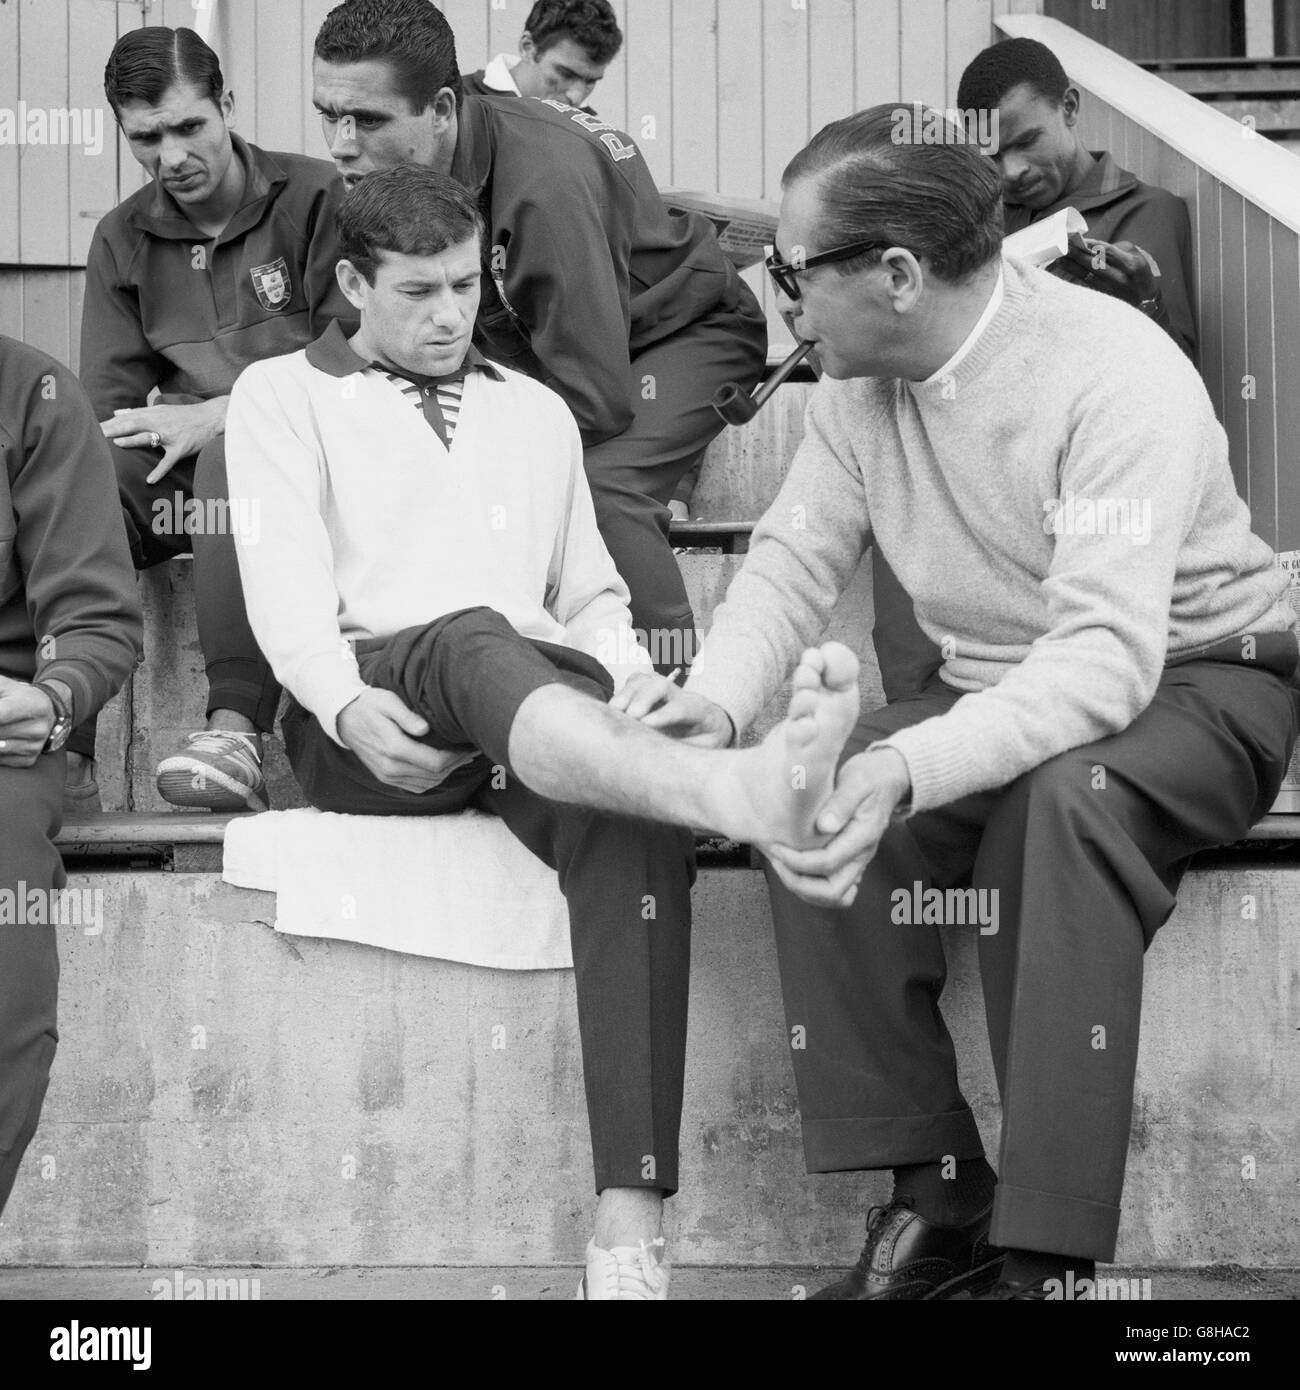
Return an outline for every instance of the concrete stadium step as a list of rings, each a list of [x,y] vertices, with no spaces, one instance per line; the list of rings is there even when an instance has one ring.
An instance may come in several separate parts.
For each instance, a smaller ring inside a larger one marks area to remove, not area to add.
[[[78,1301],[245,1300],[329,1302],[378,1299],[387,1301],[570,1300],[583,1270],[572,1262],[567,1265],[434,1268],[426,1266],[399,1268],[360,1267],[179,1269],[156,1267],[71,1269],[53,1267],[0,1269],[0,1301],[74,1300]],[[1148,1280],[1151,1301],[1294,1301],[1300,1297],[1300,1271],[1222,1267],[1194,1270],[1101,1266],[1098,1279],[1134,1281],[1143,1293]],[[673,1265],[671,1295],[677,1301],[797,1301],[831,1280],[840,1270],[794,1266],[739,1268]]]
[[[100,894],[102,930],[62,927],[61,1044],[40,1128],[22,1167],[0,1238],[0,1261],[12,1266],[127,1265],[157,1267],[573,1264],[584,1244],[594,1199],[571,972],[502,973],[272,932],[273,898],[222,884],[213,873],[73,872],[70,888]],[[1300,1076],[1292,1065],[1296,980],[1300,978],[1300,869],[1242,865],[1193,869],[1150,954],[1119,1265],[1295,1264],[1294,1195],[1300,1175],[1294,1132]],[[881,1175],[804,1176],[789,1057],[792,1035],[780,999],[766,890],[758,873],[708,870],[697,887],[682,1187],[671,1208],[675,1258],[682,1264],[844,1266],[857,1256],[865,1208],[887,1191]],[[995,1153],[1000,1114],[984,1036],[974,927],[944,928],[951,972],[943,1006],[961,1058],[962,1083],[990,1151]]]

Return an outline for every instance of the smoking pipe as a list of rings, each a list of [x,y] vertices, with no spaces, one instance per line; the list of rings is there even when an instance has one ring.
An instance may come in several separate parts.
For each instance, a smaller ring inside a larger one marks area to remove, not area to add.
[[[757,391],[751,396],[745,394],[742,388],[734,383],[728,383],[717,390],[710,404],[728,426],[740,426],[749,422],[813,349],[814,344],[803,340]]]

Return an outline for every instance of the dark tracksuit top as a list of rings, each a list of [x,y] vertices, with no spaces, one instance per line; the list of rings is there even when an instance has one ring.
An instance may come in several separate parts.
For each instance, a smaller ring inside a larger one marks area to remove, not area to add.
[[[630,362],[639,352],[718,310],[738,306],[750,293],[720,249],[711,223],[697,214],[670,216],[641,154],[629,137],[597,118],[558,102],[504,95],[465,98],[451,174],[477,195],[489,227],[478,340],[487,355],[536,377],[559,392],[574,413],[586,448],[626,431],[637,411],[629,392]]]
[[[1189,214],[1182,200],[1167,190],[1143,182],[1104,152],[1091,152],[1096,162],[1081,186],[1042,211],[1014,205],[1005,205],[1006,231],[1012,234],[1067,207],[1075,207],[1088,223],[1087,237],[1111,243],[1127,240],[1147,251],[1155,260],[1162,274],[1157,282],[1167,320],[1157,320],[1194,361],[1197,342],[1193,307],[1192,268],[1193,252]],[[1063,269],[1067,278],[1075,278],[1073,267]]]
[[[486,69],[480,69],[473,72],[461,74],[462,90],[465,96],[503,96],[520,98],[520,94],[489,86],[485,79]],[[583,106],[580,110],[589,115],[597,115],[596,111],[591,106]]]
[[[151,390],[206,400],[228,394],[240,372],[251,362],[297,350],[314,340],[335,317],[351,329],[358,317],[337,286],[335,208],[345,190],[329,162],[298,155],[266,152],[231,135],[247,174],[243,203],[218,238],[205,238],[157,182],[133,194],[99,222],[89,251],[81,341],[81,377],[100,421],[110,418],[114,409],[142,407]]]
[[[67,368],[19,341],[0,336],[0,618],[0,673],[17,680],[58,679],[70,687],[76,720],[95,714],[120,689],[142,651],[142,622],[134,570],[121,520],[110,450],[80,384]]]

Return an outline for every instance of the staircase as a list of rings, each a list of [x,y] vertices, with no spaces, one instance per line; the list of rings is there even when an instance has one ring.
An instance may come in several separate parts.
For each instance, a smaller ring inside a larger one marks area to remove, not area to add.
[[[1260,135],[1300,155],[1300,57],[1244,58],[1216,58],[1198,59],[1166,59],[1145,61],[1138,65],[1188,93],[1232,119],[1244,123],[1251,122]]]

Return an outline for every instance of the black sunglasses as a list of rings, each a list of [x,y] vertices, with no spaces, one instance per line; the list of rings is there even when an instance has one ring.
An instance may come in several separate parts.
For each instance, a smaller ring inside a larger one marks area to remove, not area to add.
[[[847,260],[874,250],[888,247],[894,243],[876,240],[857,242],[810,257],[799,258],[794,262],[782,262],[773,247],[765,260],[766,267],[778,289],[789,299],[796,302],[802,297],[796,275],[821,265]]]

